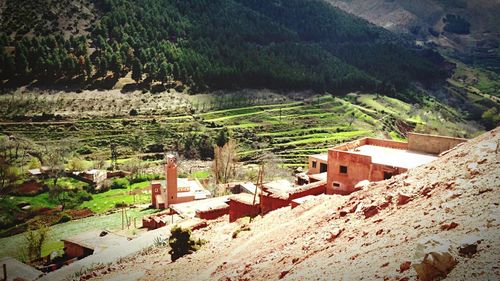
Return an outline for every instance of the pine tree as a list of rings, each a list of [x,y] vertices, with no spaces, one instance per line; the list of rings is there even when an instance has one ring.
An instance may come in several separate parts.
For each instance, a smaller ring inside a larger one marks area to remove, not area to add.
[[[161,63],[157,74],[157,80],[160,81],[164,82],[168,80],[169,71],[169,67],[167,61],[166,63],[165,61]]]
[[[118,53],[114,53],[111,57],[110,63],[109,66],[110,70],[114,73],[115,76],[120,76],[122,68],[123,67],[122,62]]]
[[[132,79],[136,81],[138,83],[141,81],[142,77],[142,65],[138,59],[136,57],[133,61],[132,66]]]
[[[92,76],[92,70],[93,68],[92,63],[89,57],[86,57],[85,60],[85,64],[84,66],[85,72],[87,79],[90,79]]]

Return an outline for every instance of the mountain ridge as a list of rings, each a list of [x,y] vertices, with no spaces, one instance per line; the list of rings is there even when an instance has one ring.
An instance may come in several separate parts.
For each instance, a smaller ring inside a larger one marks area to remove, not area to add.
[[[49,31],[44,29],[45,23],[36,18],[21,24],[5,16],[1,24],[5,29],[0,41],[0,62],[5,66],[0,73],[6,87],[17,87],[13,81],[29,84],[56,85],[75,83],[84,88],[109,88],[129,73],[137,83],[130,86],[151,90],[155,87],[162,89],[188,85],[194,92],[217,89],[268,88],[285,90],[310,89],[320,92],[326,91],[343,93],[355,90],[371,90],[391,94],[409,87],[412,82],[431,84],[444,81],[448,72],[442,65],[444,60],[430,50],[420,51],[389,32],[350,15],[322,1],[310,1],[296,0],[283,2],[238,0],[198,1],[160,1],[156,0],[128,1],[95,0],[86,4],[98,10],[99,18],[91,19],[92,24],[87,23],[88,34],[79,35],[73,24],[70,30],[79,36],[70,36],[54,27]],[[29,2],[22,1],[16,4],[8,0],[9,11],[25,10]],[[37,34],[29,24],[35,24],[41,31]],[[44,0],[50,8],[52,1]],[[21,31],[31,35],[25,37]]]

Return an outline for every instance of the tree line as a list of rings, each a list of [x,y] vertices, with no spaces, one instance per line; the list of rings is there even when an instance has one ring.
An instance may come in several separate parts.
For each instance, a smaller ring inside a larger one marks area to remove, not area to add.
[[[116,79],[130,73],[132,78],[145,89],[154,84],[171,84],[180,83],[190,86],[193,91],[247,88],[268,88],[288,90],[312,89],[318,91],[345,92],[355,90],[376,90],[390,94],[395,89],[403,89],[414,81],[433,83],[447,75],[429,55],[411,50],[397,37],[382,29],[341,11],[322,1],[289,0],[285,1],[227,0],[193,0],[189,1],[161,0],[101,0],[95,2],[103,14],[88,36],[64,36],[58,33],[48,35],[38,34],[17,40],[4,33],[0,35],[0,79],[25,82],[35,80],[50,84],[60,82],[77,81],[85,85],[91,85],[102,79],[112,78]]]

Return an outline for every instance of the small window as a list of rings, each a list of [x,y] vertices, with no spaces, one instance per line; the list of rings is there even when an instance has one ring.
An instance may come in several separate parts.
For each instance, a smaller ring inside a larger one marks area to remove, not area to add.
[[[338,183],[333,183],[333,187],[340,187],[340,184]]]
[[[348,172],[348,167],[346,166],[340,166],[340,173],[345,174],[349,173]]]
[[[327,164],[321,163],[320,164],[320,173],[328,172],[327,171]]]
[[[312,161],[312,168],[316,168],[317,166],[317,162],[316,161]]]
[[[386,180],[392,178],[393,174],[388,172],[384,172],[384,180]]]

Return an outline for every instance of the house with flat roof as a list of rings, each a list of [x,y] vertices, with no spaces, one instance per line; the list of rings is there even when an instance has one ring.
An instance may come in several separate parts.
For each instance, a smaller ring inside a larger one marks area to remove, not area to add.
[[[322,153],[324,154],[320,154],[310,155],[308,158],[308,169],[307,174],[310,175],[315,174],[326,173],[327,172],[328,162],[328,153]]]
[[[162,181],[153,181],[151,184],[152,204],[155,208],[164,209],[174,204],[182,203],[205,199],[211,197],[210,192],[204,188],[200,182],[196,179],[194,180],[190,180],[186,178],[177,178],[177,158],[173,155],[167,155],[167,162],[165,165],[165,172],[166,180]]]
[[[77,235],[63,239],[64,246],[64,250],[66,257],[70,259],[73,258],[81,259],[86,257],[90,255],[98,253],[108,248],[115,246],[122,245],[129,241],[128,237],[120,235],[104,230],[103,231],[97,230],[94,230],[82,233]]]
[[[3,271],[1,276],[6,277],[0,280],[8,281],[21,280],[35,280],[42,276],[43,272],[40,271],[31,266],[24,263],[14,258],[6,256],[0,259],[0,264],[3,265]]]
[[[408,142],[403,142],[373,138],[367,137],[329,149],[328,154],[328,164],[326,194],[349,194],[356,190],[355,185],[363,180],[374,181],[378,181],[388,179],[395,175],[402,173],[412,168],[429,163],[438,158],[439,154],[454,147],[459,144],[466,141],[466,139],[432,135],[408,133]]]

